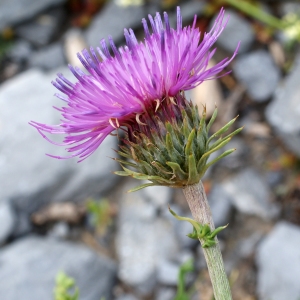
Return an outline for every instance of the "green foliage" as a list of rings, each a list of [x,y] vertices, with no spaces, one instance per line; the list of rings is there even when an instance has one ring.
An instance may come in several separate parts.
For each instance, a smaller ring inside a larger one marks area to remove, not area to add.
[[[121,164],[123,171],[118,171],[114,173],[121,176],[130,176],[136,179],[152,181],[129,191],[132,192],[148,186],[157,185],[163,185],[173,187],[181,187],[198,183],[205,173],[209,166],[236,150],[231,149],[224,152],[212,161],[208,162],[209,156],[226,145],[234,135],[240,132],[243,128],[240,128],[228,135],[222,136],[232,125],[235,122],[236,118],[232,120],[210,137],[208,132],[217,115],[217,108],[208,124],[206,124],[206,113],[205,108],[202,116],[199,117],[198,108],[184,98],[184,94],[179,94],[167,103],[166,99],[161,105],[159,110],[155,106],[152,112],[150,107],[148,113],[150,117],[144,118],[143,122],[137,122],[136,128],[127,134],[123,141],[124,145],[120,145],[120,151],[116,151],[120,156],[131,160],[129,161],[122,159],[114,159]],[[217,138],[220,138],[215,142],[212,141]]]
[[[75,280],[72,278],[68,276],[63,272],[59,272],[56,277],[56,285],[54,291],[54,300],[79,300],[79,292],[78,288],[75,284]]]
[[[178,286],[177,293],[174,299],[175,300],[189,300],[191,296],[191,292],[193,291],[187,291],[185,285],[186,274],[194,270],[193,266],[193,262],[192,260],[188,260],[188,261],[181,265],[178,276]]]
[[[224,226],[219,227],[212,231],[211,230],[208,224],[201,224],[192,219],[184,217],[178,216],[174,211],[169,208],[170,213],[177,219],[181,221],[188,221],[193,227],[193,232],[187,235],[189,237],[193,239],[197,239],[201,240],[201,244],[203,248],[213,247],[216,243],[215,238],[218,233],[223,230],[228,226],[228,224]]]
[[[87,210],[92,216],[92,220],[93,226],[95,226],[97,233],[101,235],[105,233],[107,229],[107,228],[112,222],[111,214],[110,212],[111,210],[110,205],[108,201],[103,199],[99,201],[98,201],[91,199],[87,202],[86,208],[87,206]]]

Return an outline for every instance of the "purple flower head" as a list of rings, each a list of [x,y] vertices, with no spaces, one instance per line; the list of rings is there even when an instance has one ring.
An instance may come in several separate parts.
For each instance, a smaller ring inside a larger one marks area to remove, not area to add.
[[[81,161],[93,153],[107,136],[116,129],[120,127],[128,127],[135,122],[140,122],[139,118],[155,102],[157,109],[167,98],[171,101],[179,92],[191,89],[205,81],[216,77],[231,61],[237,52],[237,48],[231,59],[227,58],[208,69],[208,63],[217,49],[210,50],[223,30],[227,22],[224,18],[224,9],[221,10],[211,31],[204,34],[200,43],[200,33],[196,25],[196,15],[192,26],[182,27],[182,19],[179,6],[177,12],[177,29],[170,28],[168,16],[164,11],[164,25],[160,14],[156,13],[155,19],[149,15],[149,19],[152,30],[151,34],[146,20],[142,19],[145,35],[144,42],[138,42],[132,29],[125,29],[126,46],[117,49],[111,37],[108,38],[111,49],[114,55],[112,56],[104,38],[100,42],[101,48],[86,50],[77,55],[89,74],[86,74],[76,67],[68,66],[78,80],[76,84],[71,83],[60,73],[53,85],[65,95],[55,95],[67,103],[66,106],[58,109],[63,117],[61,124],[52,126],[34,122],[30,122],[44,138],[51,142],[44,133],[66,134],[66,136],[60,145],[66,146],[71,155],[65,158],[78,156]],[[52,156],[59,159],[63,157]]]

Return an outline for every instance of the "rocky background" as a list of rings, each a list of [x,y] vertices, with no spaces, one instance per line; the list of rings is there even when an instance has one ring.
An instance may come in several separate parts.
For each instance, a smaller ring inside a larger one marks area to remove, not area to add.
[[[89,45],[98,46],[99,40],[111,34],[118,45],[124,43],[123,27],[133,28],[141,38],[141,18],[159,11],[168,10],[174,23],[176,1],[143,1],[59,0],[0,0],[0,272],[0,300],[53,300],[54,278],[60,270],[75,278],[80,289],[80,300],[96,300],[104,299],[131,300],[139,299],[172,300],[176,294],[177,276],[181,263],[194,258],[194,270],[188,278],[188,284],[195,291],[191,299],[212,300],[212,291],[201,248],[197,242],[186,237],[192,226],[175,220],[168,212],[168,203],[178,214],[190,216],[182,191],[159,187],[151,187],[129,195],[126,191],[137,185],[137,181],[120,178],[111,173],[120,167],[110,158],[116,155],[111,149],[117,149],[116,137],[109,137],[91,157],[79,164],[75,160],[55,160],[43,154],[65,155],[64,150],[47,142],[27,123],[31,120],[52,124],[59,123],[59,114],[50,107],[62,104],[53,96],[55,89],[50,83],[60,71],[73,80],[66,63],[77,65],[76,53]],[[205,176],[204,181],[216,226],[229,223],[229,227],[219,235],[227,271],[229,275],[235,300],[300,300],[300,294],[300,84],[300,52],[297,43],[291,45],[283,32],[275,30],[229,6],[224,6],[231,19],[217,43],[218,51],[213,60],[218,61],[232,53],[240,40],[241,46],[238,55],[231,66],[233,73],[221,79],[207,82],[186,94],[199,104],[206,103],[210,114],[216,102],[219,110],[216,129],[238,114],[237,126],[245,126],[242,132],[227,145],[238,150],[214,166]],[[216,1],[188,0],[180,3],[185,25],[190,23],[196,13],[199,17],[197,24],[202,31],[209,29],[220,6]],[[266,0],[257,3],[262,10],[280,18],[289,13],[300,12],[300,2],[289,0]]]

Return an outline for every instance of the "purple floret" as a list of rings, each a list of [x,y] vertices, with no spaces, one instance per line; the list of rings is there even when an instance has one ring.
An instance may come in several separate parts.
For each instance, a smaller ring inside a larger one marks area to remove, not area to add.
[[[107,38],[113,53],[112,56],[104,38],[100,42],[101,47],[96,49],[90,48],[90,52],[86,49],[79,53],[78,57],[89,74],[85,73],[76,67],[68,66],[78,80],[76,84],[71,83],[62,74],[58,74],[58,78],[52,82],[55,87],[65,95],[55,95],[67,103],[63,108],[55,108],[60,111],[62,116],[62,123],[58,125],[47,125],[32,121],[29,123],[35,127],[44,138],[53,143],[45,134],[49,133],[66,135],[63,141],[60,145],[64,146],[71,155],[67,157],[52,156],[56,158],[67,158],[78,156],[81,161],[93,153],[107,136],[116,129],[122,127],[127,127],[139,121],[140,117],[154,101],[159,105],[166,99],[171,99],[181,91],[192,89],[205,81],[216,77],[231,61],[237,53],[238,47],[231,58],[227,58],[208,69],[208,63],[217,49],[210,50],[223,30],[227,22],[224,18],[224,9],[221,10],[212,29],[202,37],[200,43],[200,33],[196,25],[196,15],[192,26],[182,27],[182,19],[179,6],[177,12],[177,29],[171,29],[167,13],[164,13],[164,25],[159,12],[155,17],[149,16],[152,33],[150,31],[146,20],[142,19],[145,35],[144,42],[138,42],[132,29],[124,30],[126,45],[117,49],[111,37]]]

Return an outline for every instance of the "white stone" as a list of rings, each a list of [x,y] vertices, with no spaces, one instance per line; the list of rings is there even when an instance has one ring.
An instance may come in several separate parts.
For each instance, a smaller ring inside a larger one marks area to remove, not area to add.
[[[1,264],[0,273],[0,294],[2,299],[9,300],[29,299],[32,300],[52,300],[55,283],[55,278],[59,271],[63,271],[69,276],[74,278],[77,284],[80,288],[80,299],[85,300],[94,300],[103,297],[108,300],[111,300],[111,292],[114,284],[116,272],[116,265],[111,260],[96,253],[84,246],[79,244],[32,236],[28,236],[15,242],[10,245],[5,247],[0,250],[0,260]]]
[[[68,69],[64,67],[50,73],[44,73],[35,69],[29,70],[7,81],[0,86],[0,146],[1,150],[0,157],[0,180],[2,187],[0,191],[0,199],[14,199],[17,207],[31,212],[50,201],[75,200],[83,199],[88,196],[108,189],[113,186],[117,176],[110,173],[120,168],[115,162],[107,157],[115,156],[111,148],[116,148],[116,138],[108,137],[95,153],[84,161],[78,164],[77,158],[64,160],[54,159],[44,155],[48,153],[67,157],[67,152],[61,147],[53,145],[41,137],[37,131],[27,123],[32,120],[47,124],[59,124],[60,113],[51,106],[62,106],[64,102],[52,96],[57,90],[49,83],[56,78],[56,73],[61,72],[74,82],[74,78]],[[59,136],[51,136],[54,140],[58,141]]]
[[[8,237],[12,234],[14,229],[16,218],[15,214],[10,205],[7,201],[3,201],[5,202],[0,202],[0,245],[5,242]]]
[[[259,296],[259,300],[300,300],[300,287],[299,283],[300,273],[300,227],[286,222],[280,222],[275,226],[271,232],[261,243],[258,248],[256,259],[258,270],[258,283],[257,288]]]
[[[122,198],[120,201],[121,205],[119,214],[118,231],[116,243],[117,254],[119,258],[119,278],[125,283],[135,288],[141,295],[146,295],[151,293],[157,281],[157,273],[159,261],[175,258],[179,251],[179,247],[174,233],[172,223],[156,215],[153,204],[145,198],[142,191],[127,194],[122,191]],[[140,182],[132,181],[123,189],[126,191],[135,186]]]
[[[278,215],[279,209],[275,204],[271,202],[272,198],[271,192],[267,184],[262,176],[258,172],[253,169],[246,169],[223,183],[222,182],[222,187],[229,197],[235,207],[242,213],[259,216],[265,219],[270,219]]]

